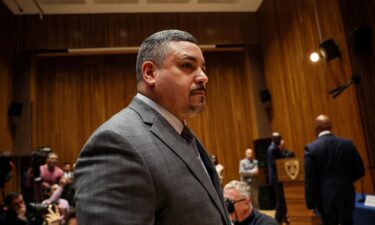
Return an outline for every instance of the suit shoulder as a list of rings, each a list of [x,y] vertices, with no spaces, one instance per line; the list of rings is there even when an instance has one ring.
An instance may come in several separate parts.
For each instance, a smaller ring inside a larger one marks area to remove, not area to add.
[[[101,132],[105,130],[111,130],[116,131],[121,133],[125,131],[130,131],[134,130],[135,125],[138,129],[141,122],[142,123],[143,123],[140,116],[133,110],[129,108],[126,108],[115,114],[101,125],[94,133]]]
[[[343,143],[352,144],[352,140],[345,138],[340,137],[336,137],[336,140]]]

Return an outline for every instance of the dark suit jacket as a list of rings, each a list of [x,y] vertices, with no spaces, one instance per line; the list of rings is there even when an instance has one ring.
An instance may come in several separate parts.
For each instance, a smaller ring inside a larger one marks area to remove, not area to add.
[[[197,139],[197,144],[202,158],[205,162],[210,178],[192,150],[187,147],[185,141],[170,125],[162,116],[142,101],[135,97],[129,106],[111,118],[94,132],[83,148],[76,165],[75,176],[77,218],[80,225],[119,225],[123,224],[130,225],[206,225],[231,224],[227,213],[223,199],[218,176],[214,173],[215,169],[203,147]]]
[[[269,146],[267,150],[267,156],[268,174],[269,183],[270,185],[274,185],[279,182],[278,181],[277,175],[276,160],[280,158],[283,158],[280,150],[278,146],[273,142],[269,145]]]
[[[352,205],[349,207],[354,207],[354,198],[355,192],[353,183],[364,175],[364,168],[363,163],[353,143],[349,140],[337,137],[331,134],[327,134],[320,137],[311,143],[305,146],[305,194],[307,207],[310,209],[317,209],[323,213],[328,214],[332,212],[332,206],[335,201],[346,199]]]

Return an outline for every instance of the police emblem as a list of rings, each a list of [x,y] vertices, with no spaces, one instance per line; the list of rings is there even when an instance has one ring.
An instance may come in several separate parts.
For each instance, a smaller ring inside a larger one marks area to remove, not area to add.
[[[284,166],[286,173],[289,177],[291,180],[295,180],[298,176],[300,167],[299,162],[298,160],[294,159],[292,159],[284,162]]]

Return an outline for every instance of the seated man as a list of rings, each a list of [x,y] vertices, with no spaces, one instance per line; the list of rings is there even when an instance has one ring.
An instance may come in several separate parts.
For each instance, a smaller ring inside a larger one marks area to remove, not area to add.
[[[20,193],[15,192],[11,192],[6,195],[5,200],[5,204],[4,208],[1,209],[0,214],[0,224],[3,225],[29,225],[29,218],[27,218],[26,213],[26,206],[23,197]]]
[[[251,191],[249,185],[243,182],[238,181],[234,180],[225,185],[224,190],[224,196],[228,211],[233,224],[238,225],[277,225],[278,223],[272,218],[255,210],[253,207],[251,200]]]

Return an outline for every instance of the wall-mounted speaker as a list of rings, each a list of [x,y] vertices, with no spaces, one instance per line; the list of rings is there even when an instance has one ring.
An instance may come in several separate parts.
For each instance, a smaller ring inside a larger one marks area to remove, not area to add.
[[[16,102],[11,102],[11,103],[8,109],[8,115],[11,116],[21,116],[22,112],[22,107],[23,107],[22,103]]]
[[[322,42],[321,42],[319,46],[321,55],[327,60],[325,61],[329,61],[335,58],[339,58],[341,55],[341,54],[337,45],[334,40],[330,38]]]
[[[370,51],[372,48],[372,31],[370,27],[361,27],[354,29],[354,30],[351,35],[354,49],[356,50],[354,51],[361,52]]]

